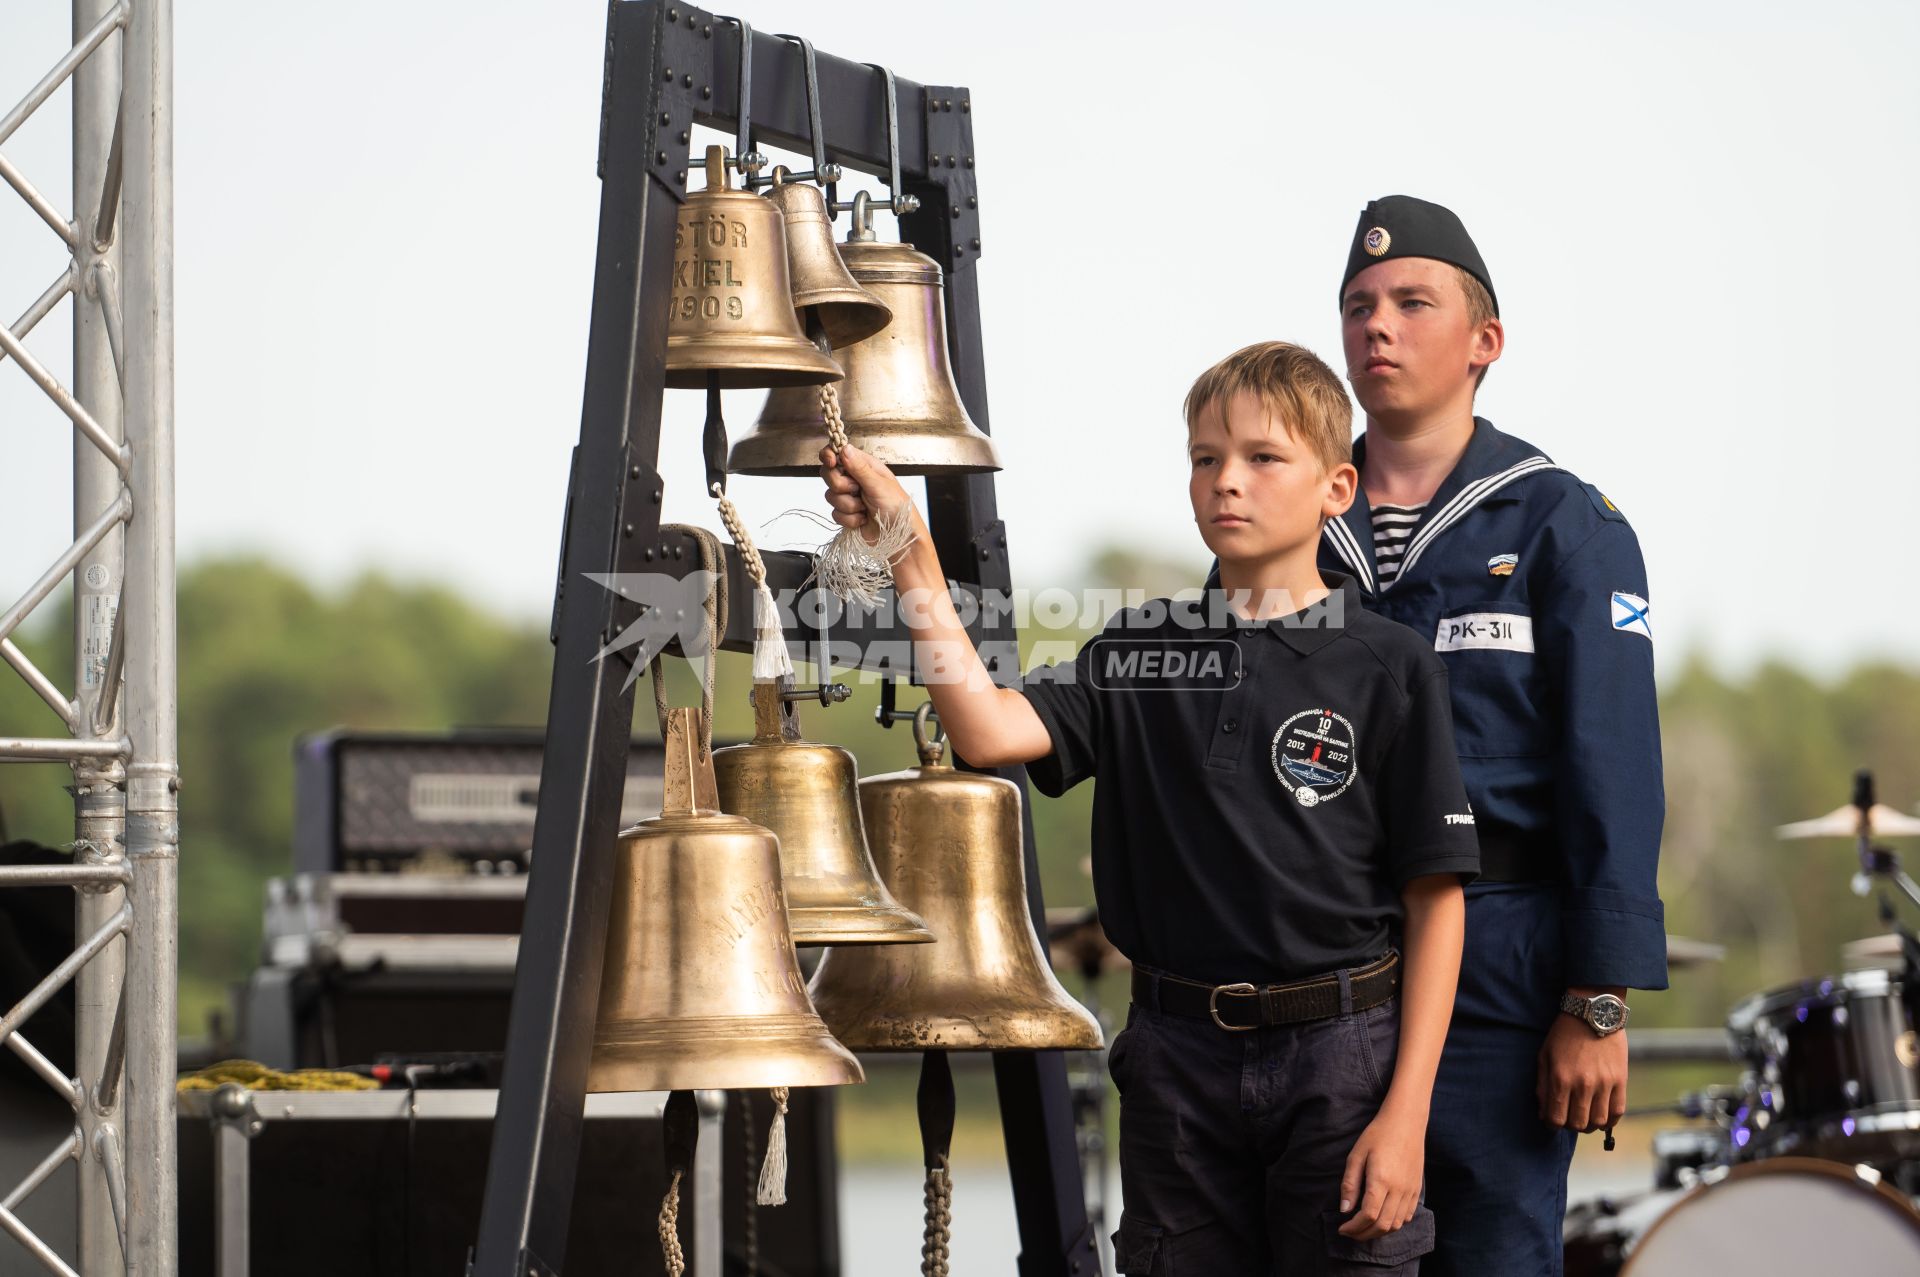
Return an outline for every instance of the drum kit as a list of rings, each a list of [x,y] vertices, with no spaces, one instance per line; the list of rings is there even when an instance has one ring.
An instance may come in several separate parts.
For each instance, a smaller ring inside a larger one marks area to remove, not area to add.
[[[1878,838],[1920,836],[1920,819],[1874,801],[1872,777],[1863,770],[1855,779],[1854,801],[1825,816],[1778,827],[1783,839],[1852,838],[1859,854],[1852,888],[1862,897],[1878,893],[1879,916],[1889,933],[1845,946],[1852,969],[1752,994],[1731,1009],[1726,1026],[1732,1056],[1743,1066],[1737,1083],[1709,1087],[1651,1111],[1698,1119],[1695,1126],[1660,1132],[1654,1137],[1655,1187],[1624,1198],[1604,1197],[1572,1205],[1565,1225],[1567,1277],[1681,1277],[1721,1270],[1751,1275],[1831,1273],[1862,1277],[1920,1275],[1920,946],[1913,931],[1898,918],[1889,888],[1920,907],[1920,888]],[[1673,966],[1688,958],[1669,947]]]

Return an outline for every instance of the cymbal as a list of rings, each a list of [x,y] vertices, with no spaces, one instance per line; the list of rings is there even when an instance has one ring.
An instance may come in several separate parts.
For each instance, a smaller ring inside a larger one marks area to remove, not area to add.
[[[1885,804],[1876,804],[1867,810],[1864,831],[1862,827],[1862,813],[1858,807],[1849,804],[1823,816],[1778,826],[1776,832],[1779,839],[1786,840],[1830,837],[1853,838],[1864,833],[1868,836],[1920,836],[1920,819]]]
[[[1898,935],[1890,933],[1852,940],[1843,945],[1842,954],[1847,960],[1867,962],[1901,957],[1900,939]]]
[[[1668,966],[1674,969],[1696,967],[1725,960],[1725,946],[1670,934],[1666,938]]]

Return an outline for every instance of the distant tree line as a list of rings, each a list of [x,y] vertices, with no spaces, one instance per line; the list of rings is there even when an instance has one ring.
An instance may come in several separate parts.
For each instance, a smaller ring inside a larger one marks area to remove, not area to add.
[[[267,560],[230,558],[202,562],[182,572],[180,590],[182,1030],[195,1035],[257,961],[264,883],[290,867],[293,740],[320,727],[431,730],[462,726],[539,726],[545,715],[553,655],[543,625],[504,621],[440,586],[367,575],[336,591],[321,591]],[[1778,843],[1773,826],[1829,810],[1845,800],[1854,768],[1873,766],[1885,800],[1910,811],[1920,796],[1920,669],[1873,663],[1825,681],[1775,662],[1735,679],[1696,658],[1666,672],[1662,699],[1669,816],[1661,872],[1671,931],[1727,945],[1725,964],[1676,974],[1672,994],[1636,999],[1636,1024],[1717,1023],[1735,997],[1791,977],[1841,967],[1840,945],[1881,930],[1871,903],[1850,894],[1851,847],[1839,842]],[[1050,905],[1091,903],[1087,870],[1090,785],[1059,800],[1034,799],[1043,883]],[[864,776],[915,763],[908,732],[874,723],[875,685],[860,682],[853,701],[831,709],[802,707],[805,733],[852,749]],[[0,804],[9,834],[59,846],[73,837],[64,766],[0,766]],[[1203,566],[1108,551],[1075,584],[1167,592],[1199,582]],[[0,735],[59,735],[61,725],[17,678],[0,675]],[[751,731],[746,657],[722,656],[715,736],[743,740]],[[71,682],[67,621],[53,615],[21,639],[33,660]],[[695,704],[698,692],[690,666],[669,661],[673,703]],[[635,735],[656,734],[643,683]]]

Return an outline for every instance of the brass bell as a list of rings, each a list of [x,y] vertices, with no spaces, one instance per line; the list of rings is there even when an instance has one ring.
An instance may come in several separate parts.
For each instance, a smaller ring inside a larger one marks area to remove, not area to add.
[[[893,316],[889,306],[858,283],[849,272],[836,244],[823,190],[816,185],[790,181],[783,165],[773,168],[773,184],[764,197],[783,212],[793,304],[811,335],[810,319],[816,320],[832,348],[844,347],[872,336],[885,328]]]
[[[942,760],[943,746],[927,739],[925,706],[913,723],[922,766],[860,781],[860,803],[882,878],[903,903],[921,913],[938,941],[930,946],[828,950],[809,985],[817,1009],[843,1043],[854,1050],[903,1051],[1098,1049],[1103,1037],[1095,1018],[1060,986],[1047,962],[1028,911],[1024,872],[1020,788],[1005,779],[958,771]]]
[[[676,220],[673,283],[668,319],[666,385],[676,388],[706,388],[714,372],[722,388],[813,386],[841,379],[841,370],[804,335],[794,309],[783,216],[778,208],[760,195],[729,188],[724,147],[709,146],[706,159],[707,189],[688,195]]]
[[[750,743],[713,751],[720,808],[778,834],[781,869],[793,938],[798,945],[883,945],[930,942],[935,938],[917,915],[899,904],[876,873],[861,823],[854,756],[840,747],[800,740],[796,714],[781,695],[781,684],[764,682],[753,685],[757,733]]]
[[[589,1092],[826,1086],[864,1081],[861,1065],[829,1033],[808,1000],[789,933],[776,838],[764,828],[718,810],[711,751],[690,707],[668,710],[663,813],[623,831],[618,847],[606,956],[588,1080]]]
[[[923,475],[994,471],[1002,467],[993,443],[969,419],[951,372],[945,327],[942,270],[934,260],[906,244],[875,241],[856,210],[856,232],[839,250],[852,276],[891,309],[893,321],[875,335],[837,351],[834,357],[847,376],[837,388],[840,412],[850,441],[900,474]],[[799,476],[816,473],[828,433],[818,392],[776,389],[770,393],[754,429],[731,448],[729,470],[742,474]]]

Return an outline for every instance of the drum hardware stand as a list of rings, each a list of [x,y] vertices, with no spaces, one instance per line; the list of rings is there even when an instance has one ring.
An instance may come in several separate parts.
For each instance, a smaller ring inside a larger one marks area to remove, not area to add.
[[[1856,771],[1853,804],[1861,814],[1857,843],[1860,871],[1852,881],[1856,894],[1866,895],[1872,876],[1891,880],[1911,902],[1920,907],[1920,885],[1901,868],[1897,856],[1890,847],[1872,845],[1873,832],[1869,814],[1875,805],[1875,786],[1871,770]],[[1884,921],[1893,922],[1891,904],[1882,896],[1881,913]]]
[[[1875,787],[1872,772],[1863,768],[1855,774],[1853,804],[1861,813],[1857,844],[1859,868],[1851,883],[1856,894],[1865,896],[1870,890],[1874,878],[1892,882],[1915,905],[1920,906],[1920,886],[1901,866],[1897,855],[1890,847],[1874,845],[1870,813],[1875,804]],[[1878,895],[1877,908],[1880,921],[1898,936],[1902,958],[1901,990],[1910,1028],[1920,1028],[1920,937],[1899,917],[1891,899],[1883,889]]]
[[[579,1154],[587,1069],[599,992],[614,847],[633,709],[625,662],[595,656],[650,603],[580,583],[588,574],[690,572],[698,563],[668,558],[659,533],[663,478],[657,469],[674,228],[686,190],[693,123],[725,127],[749,114],[769,139],[801,149],[809,135],[804,52],[796,44],[669,0],[613,0],[609,12],[599,163],[603,186],[582,422],[571,470],[552,629],[556,650],[524,929],[479,1237],[470,1272],[479,1277],[561,1274]],[[817,54],[818,155],[875,174],[890,173],[900,153],[913,157],[899,173],[919,207],[902,218],[903,235],[947,267],[946,317],[953,371],[970,416],[984,430],[988,419],[976,258],[981,251],[969,92],[878,76],[865,64]],[[996,1054],[994,1066],[1019,1227],[1021,1277],[1087,1277],[1101,1267],[1085,1206],[1065,1063],[1059,1052]],[[927,520],[938,558],[979,594],[1011,590],[1010,571],[992,474],[929,477]],[[1005,617],[982,625],[976,639],[986,668],[1006,679],[1018,677],[1017,635]],[[1023,807],[1023,839],[1031,918],[1045,925],[1030,807]],[[764,553],[770,586],[796,588],[810,569],[807,555]],[[752,609],[734,609],[722,646],[752,650]],[[750,102],[741,102],[738,69],[742,47],[761,67]],[[895,140],[882,125],[889,88],[903,104]],[[745,580],[738,554],[724,550],[729,581]],[[886,622],[853,637],[887,638]],[[898,667],[868,659],[865,667],[896,674]],[[1021,768],[997,772],[1020,784]]]

